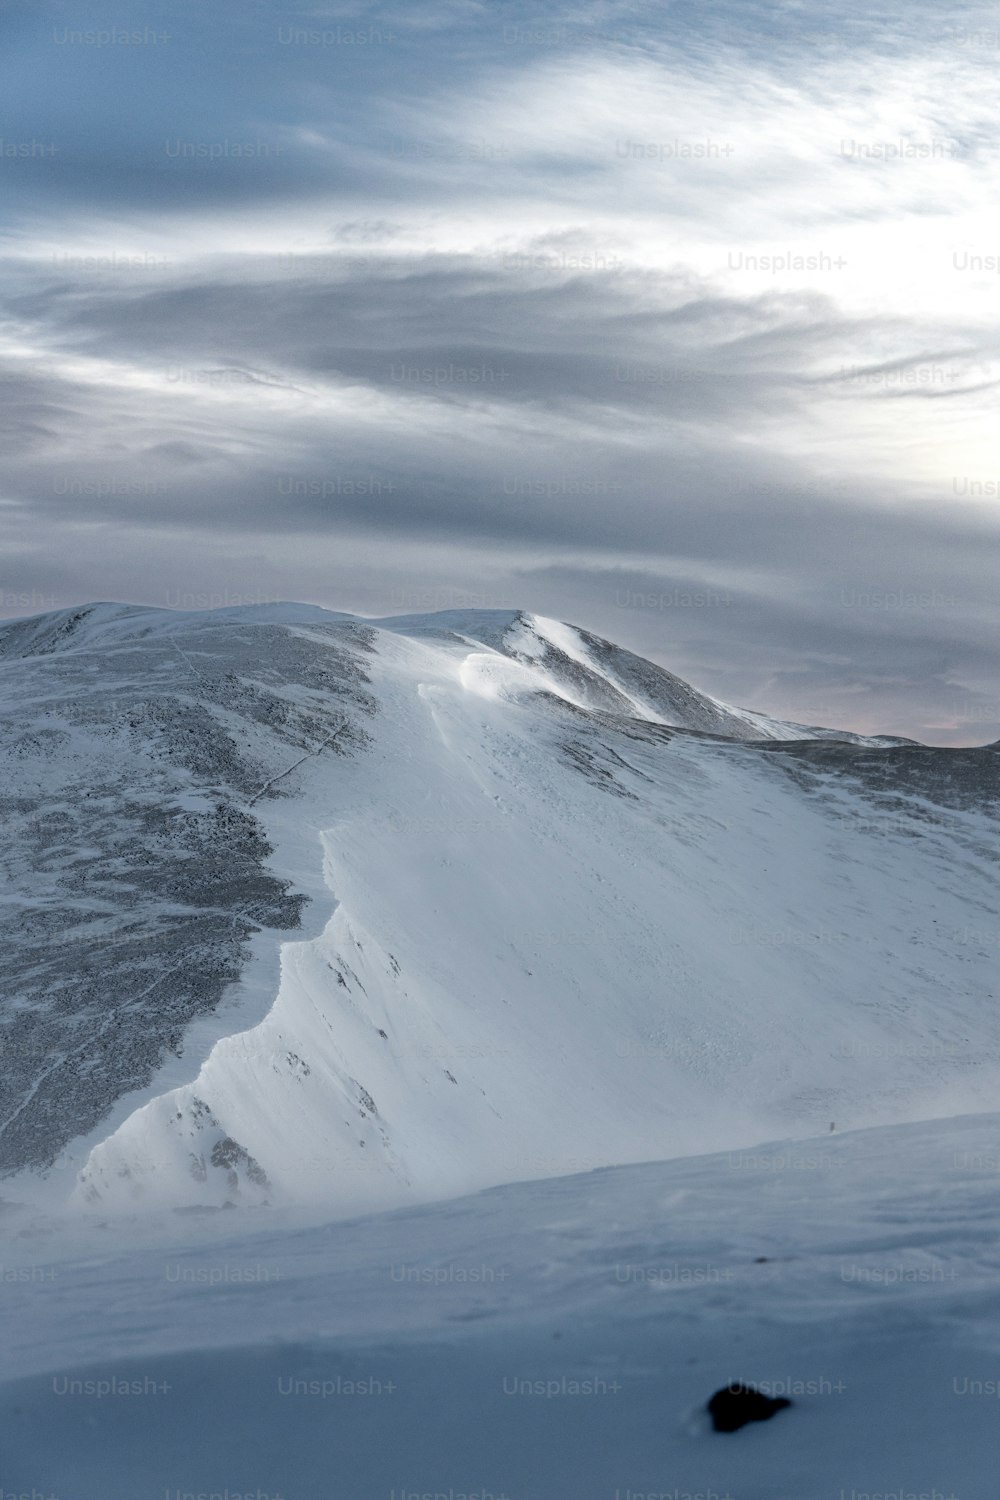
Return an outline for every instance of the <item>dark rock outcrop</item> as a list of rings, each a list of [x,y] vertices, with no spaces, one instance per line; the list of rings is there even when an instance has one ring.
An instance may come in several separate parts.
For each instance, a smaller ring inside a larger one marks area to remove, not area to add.
[[[751,1386],[736,1382],[716,1392],[706,1405],[716,1432],[735,1432],[751,1422],[769,1420],[781,1409],[791,1406],[791,1401],[783,1397],[771,1397]]]

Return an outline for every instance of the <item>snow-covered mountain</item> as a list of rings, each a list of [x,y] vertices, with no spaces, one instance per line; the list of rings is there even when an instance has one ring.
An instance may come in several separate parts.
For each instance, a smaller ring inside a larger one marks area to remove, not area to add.
[[[0,1158],[8,1200],[51,1197],[106,1209],[308,1203],[336,1216],[521,1180],[830,1131],[992,1108],[1000,1075],[1000,1030],[996,1025],[998,746],[955,751],[790,724],[716,702],[662,669],[572,626],[517,612],[474,611],[370,621],[295,604],[194,614],[98,604],[0,627],[5,974],[0,1037]]]

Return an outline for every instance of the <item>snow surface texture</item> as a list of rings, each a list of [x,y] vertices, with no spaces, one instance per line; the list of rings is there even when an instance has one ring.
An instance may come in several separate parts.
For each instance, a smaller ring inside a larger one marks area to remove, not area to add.
[[[987,1500],[995,1498],[1000,1345],[995,1296],[1000,1259],[1000,1115],[888,1128],[497,1188],[473,1197],[319,1227],[288,1225],[247,1233],[253,1215],[174,1216],[172,1241],[150,1223],[145,1246],[121,1253],[119,1225],[78,1227],[78,1242],[55,1248],[46,1237],[15,1240],[3,1271],[7,1298],[0,1392],[4,1493],[54,1495],[70,1500],[174,1500],[177,1495],[281,1497],[285,1500],[460,1500],[674,1500],[685,1495],[737,1500],[853,1500],[857,1497]],[[724,1437],[711,1431],[703,1406],[717,1388],[742,1380],[794,1402],[772,1420]]]
[[[518,613],[478,611],[364,622],[297,604],[190,614],[106,605],[10,624],[0,634],[7,727],[4,770],[12,864],[3,1047],[6,1100],[0,1131],[13,1201],[41,1194],[100,1209],[311,1203],[334,1215],[451,1196],[492,1184],[804,1134],[992,1107],[1000,1070],[996,1019],[996,749],[942,750],[788,725],[714,703],[665,671],[569,626]]]

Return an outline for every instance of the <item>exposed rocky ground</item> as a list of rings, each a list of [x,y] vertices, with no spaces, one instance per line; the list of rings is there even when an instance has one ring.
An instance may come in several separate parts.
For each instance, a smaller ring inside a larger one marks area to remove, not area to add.
[[[376,709],[364,670],[372,633],[351,622],[318,626],[321,643],[276,626],[194,619],[168,632],[145,626],[145,612],[99,607],[56,618],[45,631],[19,622],[0,628],[0,816],[3,822],[3,1009],[0,1018],[0,1171],[49,1165],[68,1141],[91,1130],[118,1096],[148,1084],[166,1055],[179,1051],[189,1022],[214,1009],[244,969],[252,935],[268,928],[278,936],[300,927],[305,898],[268,867],[272,849],[258,814],[261,800],[284,796],[283,773],[305,756],[354,754],[367,742],[366,721]]]

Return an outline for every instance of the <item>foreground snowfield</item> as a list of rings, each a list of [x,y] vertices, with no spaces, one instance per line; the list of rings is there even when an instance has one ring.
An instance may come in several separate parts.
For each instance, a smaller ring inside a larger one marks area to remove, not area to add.
[[[401,1500],[418,1495],[600,1500],[711,1494],[745,1500],[850,1500],[867,1495],[985,1500],[996,1495],[1000,1312],[1000,1115],[871,1130],[499,1188],[471,1197],[326,1226],[275,1222],[270,1211],[110,1223],[13,1237],[4,1275],[6,1326],[0,1394],[4,1492],[53,1494],[72,1500],[158,1500],[175,1494],[280,1495],[286,1500]],[[716,1388],[738,1378],[792,1397],[793,1408],[729,1436],[712,1433],[701,1407]]]

